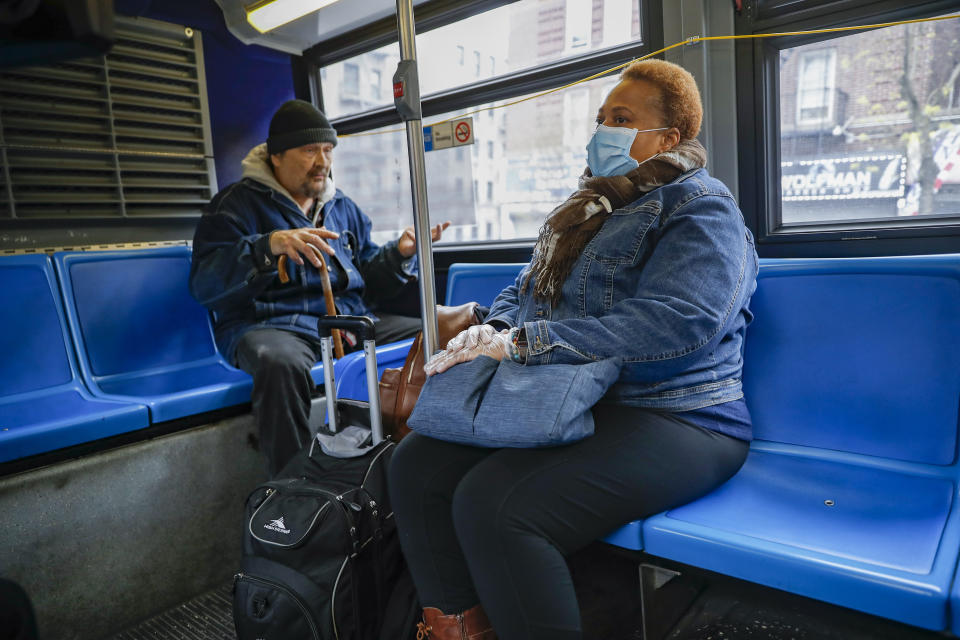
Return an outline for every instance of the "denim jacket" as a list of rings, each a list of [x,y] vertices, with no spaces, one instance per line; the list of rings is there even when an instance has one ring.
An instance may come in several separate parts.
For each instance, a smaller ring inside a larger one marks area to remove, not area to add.
[[[326,314],[320,271],[307,262],[303,266],[287,261],[290,282],[282,284],[278,278],[277,259],[269,250],[269,235],[271,231],[314,226],[275,178],[266,162],[265,144],[253,150],[244,161],[244,179],[219,192],[206,208],[195,232],[190,283],[192,295],[213,312],[217,346],[227,359],[234,361],[237,340],[247,331],[259,328],[280,328],[316,337],[316,319]],[[341,235],[338,239],[326,241],[335,249],[335,256],[326,256],[338,312],[344,314],[373,316],[368,303],[393,297],[409,279],[416,276],[416,258],[404,259],[398,250],[396,240],[379,247],[370,240],[371,220],[328,179],[328,188],[321,198],[324,227]]]
[[[562,289],[561,301],[553,309],[548,301],[534,299],[532,280],[525,292],[519,291],[531,265],[496,298],[486,321],[524,327],[528,346],[527,364],[582,363],[614,356],[623,357],[622,373],[603,401],[669,411],[687,411],[741,398],[742,353],[746,328],[752,319],[748,304],[755,289],[758,262],[753,239],[729,190],[701,168],[655,190],[636,201],[614,211],[577,260]]]

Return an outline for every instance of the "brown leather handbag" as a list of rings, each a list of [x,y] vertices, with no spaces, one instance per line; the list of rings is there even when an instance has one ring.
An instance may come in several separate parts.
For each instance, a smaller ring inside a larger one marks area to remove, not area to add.
[[[385,369],[381,377],[379,387],[381,410],[385,435],[390,435],[394,442],[398,442],[410,431],[407,422],[426,379],[423,367],[425,363],[422,332],[418,332],[402,368]],[[482,318],[478,310],[478,303],[472,302],[453,307],[437,305],[439,348],[444,348],[449,340],[468,327],[482,323]]]

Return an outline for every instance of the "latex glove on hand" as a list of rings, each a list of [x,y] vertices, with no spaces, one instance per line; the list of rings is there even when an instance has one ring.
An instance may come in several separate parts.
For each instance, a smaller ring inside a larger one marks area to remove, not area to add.
[[[460,334],[450,341],[452,343],[463,335],[463,345],[458,349],[452,351],[448,342],[448,348],[437,353],[425,364],[424,371],[428,377],[442,372],[457,364],[471,361],[479,356],[484,355],[499,360],[510,357],[512,345],[509,330],[495,332],[491,335],[484,330],[477,330],[476,346],[470,347],[465,346],[469,336],[463,334],[469,334],[469,329]],[[470,329],[473,329],[490,325],[479,325]],[[484,340],[489,334],[489,341]],[[452,346],[457,347],[457,343]]]
[[[453,352],[457,352],[463,349],[473,349],[482,344],[489,344],[497,334],[497,330],[493,326],[486,324],[472,325],[449,340],[444,351]]]

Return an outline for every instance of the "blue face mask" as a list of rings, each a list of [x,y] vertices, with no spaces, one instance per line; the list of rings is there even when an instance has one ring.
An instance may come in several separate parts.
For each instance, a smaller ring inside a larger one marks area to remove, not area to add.
[[[666,130],[667,127],[643,130],[621,127],[611,127],[600,124],[586,147],[588,167],[593,175],[607,177],[623,175],[638,167],[640,163],[630,156],[630,149],[638,133]]]

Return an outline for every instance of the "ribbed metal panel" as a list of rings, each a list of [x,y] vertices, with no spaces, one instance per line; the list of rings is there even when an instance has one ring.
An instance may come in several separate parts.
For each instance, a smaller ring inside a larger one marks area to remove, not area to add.
[[[0,71],[0,219],[53,219],[197,216],[216,190],[200,33],[188,28],[158,21],[117,17],[115,45],[107,56]]]
[[[116,640],[237,640],[232,615],[232,582],[193,599],[147,620],[108,639]]]

